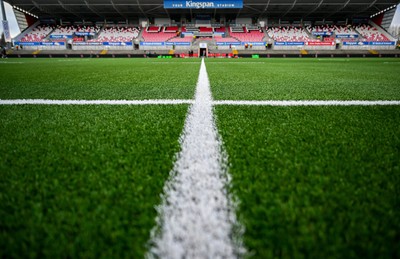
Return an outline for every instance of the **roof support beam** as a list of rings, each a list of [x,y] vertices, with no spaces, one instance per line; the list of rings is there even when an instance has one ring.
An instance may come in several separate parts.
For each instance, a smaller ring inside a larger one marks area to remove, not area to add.
[[[331,13],[327,16],[325,18],[331,17],[333,15],[337,13],[346,8],[348,4],[349,4],[351,0],[347,0],[344,4],[343,6],[342,6],[338,9]]]
[[[146,14],[143,10],[140,3],[139,4],[139,0],[136,0],[138,5],[139,10],[141,11],[144,16],[148,19],[147,15]]]
[[[124,14],[120,12],[114,3],[113,0],[110,1],[112,6],[114,9],[115,10],[116,10],[118,14],[122,16],[123,18],[127,19],[127,18]]]
[[[261,17],[265,14],[263,13],[266,13],[269,7],[270,3],[271,0],[268,0],[267,4],[266,4],[265,8],[261,14],[258,16]]]
[[[85,0],[84,2],[88,8],[89,9],[94,13],[99,16],[99,17],[104,18],[101,14],[99,14],[96,10],[91,7],[89,3]]]
[[[367,5],[369,6],[359,12],[358,13],[364,12],[365,11],[374,6],[377,1],[378,0],[374,0],[373,3],[372,1],[370,5]],[[377,8],[378,10],[380,9],[378,8]]]
[[[283,17],[287,15],[294,7],[296,4],[297,0],[294,0],[293,4],[291,6],[282,16]]]
[[[318,4],[317,6],[304,16],[303,15],[303,19],[304,17],[308,17],[309,15],[313,13],[320,8],[320,7],[324,1],[325,0],[321,0]]]
[[[70,9],[59,0],[58,2],[63,9],[72,14],[82,19],[83,21],[84,19],[84,18],[70,10]]]
[[[59,17],[48,10],[48,9],[41,6],[35,1],[32,1],[33,4],[36,8],[45,13],[50,14],[53,16],[58,18]]]

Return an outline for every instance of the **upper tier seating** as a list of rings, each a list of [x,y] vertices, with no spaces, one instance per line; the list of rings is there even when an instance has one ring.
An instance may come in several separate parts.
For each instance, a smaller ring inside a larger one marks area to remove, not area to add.
[[[58,35],[71,36],[76,32],[78,28],[74,26],[63,26],[59,25],[51,34],[52,35]]]
[[[231,37],[227,37],[223,38],[225,37],[215,35],[214,38],[214,39],[217,43],[220,42],[240,42],[236,39]]]
[[[306,32],[304,28],[298,27],[287,26],[283,27],[269,27],[267,30],[268,36],[272,39],[279,42],[306,42],[311,40],[309,36]]]
[[[182,38],[181,37],[177,37],[173,38],[170,40],[168,41],[171,42],[189,42],[189,43],[193,41],[193,37],[191,36],[186,36]]]
[[[240,41],[245,42],[262,42],[265,35],[262,31],[258,30],[250,30],[250,31],[246,29],[247,32],[232,32],[231,30],[230,34],[231,36],[236,38]]]
[[[164,32],[175,32],[175,33],[179,31],[179,27],[177,26],[168,26],[164,27]]]
[[[363,25],[358,25],[356,28],[357,30],[366,41],[391,41],[385,35],[378,31],[378,29],[370,25],[365,24]]]
[[[54,28],[54,27],[47,25],[39,25],[30,32],[23,37],[20,41],[23,42],[40,42],[45,39]]]
[[[214,28],[214,32],[221,33],[225,33],[226,31],[226,27],[224,26],[222,26],[218,28]]]
[[[158,26],[148,26],[145,31],[151,33],[156,33],[160,32],[162,27]]]
[[[175,32],[149,32],[145,30],[142,33],[143,40],[147,42],[164,42],[177,36],[177,33]]]
[[[138,28],[132,27],[107,27],[109,28],[104,28],[104,29],[100,34],[98,38],[94,40],[91,41],[93,42],[130,42],[134,39],[138,37],[139,33],[139,32]]]
[[[324,25],[322,26],[312,26],[314,27],[308,26],[307,29],[308,29],[310,33],[315,32],[328,32],[338,34],[352,34],[357,35],[357,34],[351,26],[335,25]]]
[[[202,33],[212,33],[213,32],[213,28],[211,27],[199,27],[199,31]]]

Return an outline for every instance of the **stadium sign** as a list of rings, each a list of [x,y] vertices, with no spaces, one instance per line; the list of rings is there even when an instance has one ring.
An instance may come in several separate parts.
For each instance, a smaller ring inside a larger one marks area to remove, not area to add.
[[[8,22],[7,20],[3,20],[2,22],[4,37],[5,35],[5,41],[7,42],[11,42],[11,36]]]
[[[335,42],[331,41],[333,42],[316,42],[312,41],[310,42],[306,42],[306,45],[311,46],[334,46],[335,44]]]
[[[390,46],[395,45],[395,42],[391,41],[386,41],[388,42],[370,42],[369,45],[382,45],[380,46],[384,45],[388,45]]]
[[[65,46],[65,42],[15,42],[14,44],[16,45],[23,46]]]
[[[275,45],[278,46],[302,46],[306,43],[302,42],[275,42]]]
[[[50,39],[57,39],[68,38],[72,38],[72,35],[50,35]]]
[[[163,46],[165,45],[164,42],[140,42],[140,45],[143,46]]]
[[[165,45],[170,46],[174,46],[172,45],[179,46],[190,46],[190,42],[165,42]]]
[[[343,42],[343,45],[348,46],[366,46],[370,45],[377,46],[394,46],[395,44],[395,42],[394,41],[380,42],[382,41],[376,42],[366,42],[356,41],[354,42]]]
[[[220,46],[230,46],[228,45],[235,46],[239,46],[242,44],[239,42],[217,42],[217,45]]]
[[[358,38],[358,35],[356,34],[336,34],[336,38]]]
[[[332,32],[322,31],[324,32],[313,32],[311,33],[315,36],[331,36],[332,34]]]
[[[95,34],[96,33],[88,32],[75,32],[74,34],[77,36],[94,36]]]
[[[266,42],[243,42],[240,44],[244,45],[248,44],[246,45],[259,46],[265,46]]]
[[[211,1],[193,0],[164,0],[164,8],[167,9],[216,9],[239,8],[243,8],[243,0],[215,0]]]
[[[362,46],[369,45],[369,42],[360,42],[356,41],[348,42],[344,41],[343,44],[343,45],[348,46]]]
[[[131,46],[133,45],[132,42],[103,42],[103,45],[106,46]]]

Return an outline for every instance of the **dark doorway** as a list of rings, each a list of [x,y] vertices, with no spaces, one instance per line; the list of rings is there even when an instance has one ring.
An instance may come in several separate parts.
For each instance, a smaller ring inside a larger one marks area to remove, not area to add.
[[[200,48],[200,57],[206,57],[207,55],[207,49],[205,48]]]

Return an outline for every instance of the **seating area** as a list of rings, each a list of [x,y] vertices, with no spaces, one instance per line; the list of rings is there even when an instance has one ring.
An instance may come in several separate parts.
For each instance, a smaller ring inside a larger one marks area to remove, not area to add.
[[[304,28],[300,27],[288,26],[284,26],[286,27],[271,27],[267,28],[267,32],[269,37],[274,40],[280,42],[306,42],[311,40]]]
[[[360,25],[356,26],[356,29],[361,35],[364,39],[366,41],[380,41],[384,42],[387,41],[391,41],[385,35],[378,31],[378,29],[368,24],[362,24],[364,25]]]
[[[221,42],[219,43],[230,42],[239,42],[238,40],[232,37],[226,37],[218,36],[214,36],[214,40],[218,43]]]
[[[47,25],[39,25],[30,32],[23,37],[20,41],[23,42],[40,42],[44,40],[51,32],[54,28],[54,27]]]
[[[148,26],[145,31],[151,33],[158,33],[160,32],[162,27],[160,26]]]
[[[214,28],[214,32],[219,33],[225,33],[226,31],[226,27],[224,26],[220,26],[222,27],[216,27]]]
[[[213,33],[213,28],[211,27],[199,27],[199,32],[204,33]]]
[[[177,36],[177,33],[175,32],[154,32],[154,29],[152,29],[152,32],[147,31],[149,30],[144,30],[142,33],[142,37],[144,41],[149,42],[165,42]]]
[[[187,36],[183,37],[177,37],[173,38],[170,40],[168,41],[170,42],[174,42],[174,43],[178,42],[182,43],[180,42],[186,42],[191,43],[193,41],[193,37],[191,36]]]
[[[164,28],[164,32],[173,32],[175,33],[179,31],[179,27],[177,26],[165,26]]]
[[[240,33],[247,32],[247,30],[245,26],[231,26],[230,29],[230,33],[234,32],[235,34],[235,32]]]
[[[353,26],[335,25],[325,25],[321,26],[322,25],[318,26],[312,26],[314,27],[308,26],[307,29],[310,33],[317,32],[325,32],[333,34],[350,34],[357,35],[357,32],[351,27]]]
[[[253,30],[251,31],[239,33],[237,32],[231,32],[230,35],[235,38],[242,42],[262,42],[265,35],[262,31],[257,30]]]
[[[97,34],[101,29],[100,27],[96,26],[79,26],[76,28],[76,32],[82,32],[93,33]]]
[[[64,26],[58,25],[55,30],[50,34],[53,35],[57,35],[72,36],[77,30],[77,28],[76,27],[71,25],[72,26]]]
[[[89,41],[90,42],[130,42],[134,39],[138,37],[139,33],[139,29],[135,27],[108,27],[103,30],[98,37],[99,38]]]

